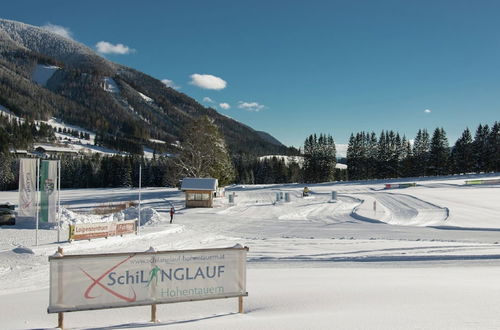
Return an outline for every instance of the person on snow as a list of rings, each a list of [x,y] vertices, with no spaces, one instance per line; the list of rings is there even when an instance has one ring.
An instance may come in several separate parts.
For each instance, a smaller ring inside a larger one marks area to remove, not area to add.
[[[170,212],[170,223],[172,223],[173,219],[173,217],[175,213],[174,207],[171,207]]]

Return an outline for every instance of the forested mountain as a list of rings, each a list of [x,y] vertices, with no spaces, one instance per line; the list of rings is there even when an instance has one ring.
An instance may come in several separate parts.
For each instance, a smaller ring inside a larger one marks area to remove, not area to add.
[[[95,53],[91,48],[43,29],[18,22],[0,19],[0,106],[4,106],[18,116],[30,120],[45,120],[54,117],[97,133],[102,141],[112,145],[114,140],[117,146],[131,146],[128,151],[133,153],[150,139],[156,139],[168,142],[163,146],[170,146],[170,143],[180,139],[184,127],[194,119],[206,115],[212,119],[222,132],[232,155],[243,153],[258,155],[283,153],[287,150],[281,143],[266,133],[256,131],[245,125],[220,114],[213,109],[204,107],[188,96],[164,85],[161,81],[136,70],[109,61]],[[48,70],[52,70],[47,80],[43,82],[34,80],[34,73],[38,70]],[[9,142],[15,143],[15,137]]]

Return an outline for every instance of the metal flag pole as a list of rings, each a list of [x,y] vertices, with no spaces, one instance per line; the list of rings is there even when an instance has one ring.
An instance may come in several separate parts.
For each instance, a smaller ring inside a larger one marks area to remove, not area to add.
[[[60,242],[61,220],[61,215],[60,198],[60,194],[61,174],[61,167],[60,160],[58,160],[57,182],[58,205],[57,208],[58,212],[57,215],[58,231],[57,238],[57,242]]]
[[[36,164],[36,174],[37,172],[36,188],[36,228],[35,245],[38,246],[38,239],[39,219],[39,198],[40,178],[40,159],[37,159]]]
[[[138,221],[137,228],[137,232],[138,234],[140,229],[141,223],[141,196],[142,172],[142,164],[140,164],[139,167],[139,197],[138,216]]]

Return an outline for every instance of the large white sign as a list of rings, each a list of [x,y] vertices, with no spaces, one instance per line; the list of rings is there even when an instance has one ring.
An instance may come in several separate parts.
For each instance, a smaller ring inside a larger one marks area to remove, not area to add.
[[[50,256],[50,298],[48,312],[50,313],[132,306],[246,296],[246,260],[247,248],[226,248],[222,249],[212,249],[196,250],[109,254],[103,255],[88,255]]]
[[[35,218],[37,210],[36,200],[37,194],[37,189],[36,185],[37,179],[37,171],[38,159],[20,159],[19,180],[19,202],[18,215],[21,217],[28,217]]]

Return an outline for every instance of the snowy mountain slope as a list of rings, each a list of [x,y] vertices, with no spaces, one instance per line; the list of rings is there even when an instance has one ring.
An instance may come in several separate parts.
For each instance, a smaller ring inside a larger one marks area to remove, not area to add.
[[[115,72],[117,68],[115,65],[96,54],[92,49],[79,43],[39,27],[34,26],[15,21],[0,19],[0,30],[4,31],[0,35],[0,39],[8,38],[20,47],[25,48],[37,53],[46,54],[70,66],[88,69],[98,67],[103,70],[110,72]]]
[[[55,136],[58,144],[63,144],[64,148],[68,148],[78,152],[90,154],[95,153],[111,156],[116,155],[128,155],[117,150],[95,145],[95,138],[96,134],[76,125],[67,124],[55,118],[52,118],[47,121],[35,121],[37,125],[44,123],[54,128],[55,132]],[[0,105],[0,116],[6,116],[11,120],[17,120],[22,123],[25,120],[17,116],[4,107]],[[143,146],[144,154],[144,158],[151,159],[155,156],[155,151],[149,147]],[[76,137],[70,134],[71,131],[76,131],[80,133],[88,134],[88,139],[80,137]],[[153,143],[164,144],[164,141],[154,140]],[[163,155],[169,157],[173,156],[173,154],[164,153]],[[61,132],[65,129],[68,133]],[[34,147],[39,146],[38,142]]]
[[[245,152],[255,154],[275,153],[283,152],[286,148],[278,141],[262,134],[243,124],[222,115],[213,109],[204,107],[193,99],[186,95],[166,86],[159,80],[133,69],[109,61],[99,55],[90,48],[75,41],[58,35],[42,28],[0,18],[0,44],[3,51],[0,55],[0,92],[3,97],[2,103],[18,116],[27,116],[40,120],[47,120],[52,117],[90,131],[101,132],[108,137],[119,137],[128,141],[119,145],[129,145],[131,150],[137,150],[136,146],[145,140],[156,139],[168,142],[167,146],[179,139],[185,126],[197,117],[206,115],[213,119],[220,128],[231,151],[235,153]],[[56,66],[60,68],[49,76],[48,69],[39,75],[41,67]]]

